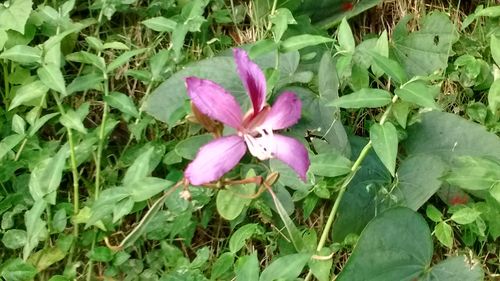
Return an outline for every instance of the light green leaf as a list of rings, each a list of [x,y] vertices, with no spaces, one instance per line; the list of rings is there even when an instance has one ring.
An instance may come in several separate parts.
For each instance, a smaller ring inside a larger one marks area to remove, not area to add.
[[[41,219],[41,215],[45,210],[46,206],[46,202],[42,200],[37,200],[30,210],[26,212],[24,216],[26,228],[27,236],[27,240],[24,246],[23,251],[23,260],[27,260],[31,253],[34,248],[38,245],[39,241],[43,240],[47,236],[46,223],[45,221]]]
[[[286,8],[280,8],[275,11],[275,13],[269,16],[269,21],[273,24],[272,28],[274,40],[275,42],[279,42],[281,39],[289,24],[296,24],[296,22],[291,12]]]
[[[20,135],[24,135],[25,133],[26,123],[22,117],[16,114],[14,114],[14,115],[12,118],[12,131]]]
[[[496,65],[500,67],[500,39],[495,36],[496,35],[491,35],[490,46],[491,55]]]
[[[469,224],[473,222],[477,219],[478,219],[481,214],[482,213],[473,208],[469,207],[464,207],[460,209],[453,213],[450,219],[457,223],[462,225]]]
[[[389,122],[387,122],[382,125],[378,124],[374,124],[370,129],[370,140],[372,141],[373,147],[382,162],[389,171],[394,178],[395,173],[395,169],[397,153],[398,149],[398,136],[396,128]]]
[[[497,158],[496,161],[485,157],[478,157],[464,156],[457,159],[456,164],[452,166],[452,170],[445,178],[446,181],[451,184],[467,190],[487,190],[494,187],[496,185],[500,185],[500,163]]]
[[[259,41],[250,48],[249,53],[249,57],[252,59],[256,58],[260,56],[271,52],[276,50],[279,46],[280,45],[273,40],[269,39],[264,39],[266,40],[261,40]]]
[[[21,105],[43,97],[47,93],[49,88],[40,80],[36,80],[32,82],[24,85],[17,89],[16,93],[9,107],[9,111]]]
[[[434,231],[435,231],[435,235],[437,239],[438,239],[440,243],[449,248],[452,248],[453,244],[453,232],[451,226],[446,223],[446,222],[442,221],[437,224]]]
[[[500,107],[500,79],[496,79],[492,84],[488,92],[488,105],[491,111],[495,114]]]
[[[487,7],[483,9],[482,9],[476,13],[476,17],[482,16],[491,17],[500,17],[500,6],[490,6],[492,7]]]
[[[272,198],[276,208],[276,210],[284,224],[287,231],[289,235],[289,237],[297,252],[301,252],[304,248],[304,242],[301,234],[289,216],[285,208],[284,208],[276,194],[270,190],[270,194]]]
[[[0,22],[0,29],[7,30],[14,30],[24,35],[25,31],[25,26],[28,19],[32,11],[32,7],[33,3],[32,0],[13,0],[4,3],[6,4],[0,6],[0,19],[2,19]]]
[[[123,43],[121,42],[115,41],[111,41],[113,42],[108,42],[103,44],[103,48],[105,49],[122,50],[129,50],[129,47]]]
[[[304,253],[299,253],[297,254],[293,254],[280,257],[274,260],[268,267],[264,269],[258,281],[290,280],[294,280],[298,277],[309,260],[312,254]]]
[[[339,26],[338,31],[338,42],[341,48],[341,50],[346,51],[352,53],[354,53],[355,47],[355,42],[354,37],[352,33],[352,31],[346,19],[347,18],[343,18]]]
[[[69,129],[73,129],[85,134],[87,133],[87,130],[83,124],[82,119],[77,112],[71,109],[67,110],[65,114],[61,115],[60,119],[59,120],[63,126],[64,126]]]
[[[137,118],[139,117],[139,113],[132,99],[128,96],[122,93],[118,92],[113,92],[108,95],[104,97],[104,101],[108,103],[111,107],[115,108],[121,111],[121,112]]]
[[[0,271],[0,275],[4,280],[15,281],[28,281],[32,280],[36,276],[37,272],[36,268],[32,265],[23,261],[18,258],[14,258],[16,259],[11,259],[4,262]]]
[[[428,204],[426,210],[426,214],[428,218],[435,222],[441,222],[443,217],[442,213],[433,205],[432,204]]]
[[[102,73],[93,72],[88,74],[76,77],[68,86],[67,89],[67,94],[68,96],[76,92],[85,91],[92,89],[98,90],[102,90],[103,86],[102,87],[102,83],[105,79]]]
[[[383,56],[375,52],[371,52],[370,54],[372,58],[374,65],[381,69],[382,71],[399,84],[403,84],[408,80],[406,72],[402,66],[398,62]]]
[[[22,248],[26,243],[27,237],[26,232],[25,230],[15,229],[9,229],[3,234],[2,241],[6,248],[15,250],[16,249]]]
[[[438,94],[440,89],[438,87],[426,85],[423,81],[416,81],[404,85],[404,86],[395,90],[395,94],[397,95],[404,101],[418,105],[423,107],[435,109],[440,109],[436,103],[434,99]]]
[[[15,134],[6,137],[0,141],[0,160],[16,146],[23,140],[25,136],[23,135]]]
[[[36,119],[35,123],[29,128],[28,132],[28,136],[32,137],[33,136],[34,136],[37,131],[47,122],[54,117],[60,114],[58,113],[50,113],[45,115],[44,115],[40,118]]]
[[[342,96],[338,99],[328,104],[330,106],[334,106],[342,108],[374,108],[381,107],[387,105],[391,102],[391,94],[385,90],[377,89],[369,88],[371,89],[362,89],[353,93],[346,95]]]
[[[298,35],[290,37],[281,43],[281,47],[284,53],[302,49],[306,47],[332,42],[335,41],[331,38],[326,37],[317,35],[304,34],[302,35]]]
[[[143,48],[145,49],[140,49],[128,51],[125,52],[116,58],[110,63],[108,64],[106,72],[109,73],[113,71],[119,67],[130,61],[131,58],[142,53],[146,51],[147,49]]]
[[[65,82],[61,71],[59,67],[52,63],[50,64],[46,64],[37,70],[38,75],[41,81],[49,88],[60,93],[64,96],[67,95],[66,91]]]
[[[164,179],[153,177],[147,177],[135,182],[125,184],[125,188],[129,190],[132,198],[135,202],[139,202],[144,201],[149,199],[173,185],[172,182]]]
[[[204,135],[199,135],[188,138],[181,141],[175,146],[175,150],[177,154],[186,159],[193,160],[195,157],[200,147],[207,143],[213,139],[213,136],[210,134],[202,134]]]
[[[104,58],[98,56],[94,54],[85,51],[81,51],[79,52],[71,53],[66,56],[66,60],[71,61],[92,65],[96,67],[104,73],[106,69]]]
[[[215,280],[220,279],[221,276],[232,268],[234,261],[234,256],[231,252],[228,252],[221,254],[212,266],[211,275],[211,280]]]
[[[144,24],[147,27],[155,31],[160,32],[171,32],[176,28],[177,24],[177,22],[173,20],[161,16],[157,17],[156,17],[145,20],[140,23]]]
[[[36,200],[45,200],[51,204],[55,204],[55,194],[60,184],[64,167],[68,156],[67,148],[62,147],[55,156],[41,161],[35,167],[30,175],[29,188],[32,197]]]
[[[86,38],[85,36],[85,41],[88,43],[89,47],[90,47],[97,51],[102,51],[104,48],[104,46],[101,39],[91,36],[87,36]]]
[[[391,113],[401,127],[405,129],[407,125],[408,116],[410,111],[410,108],[409,103],[398,100],[397,102],[393,104]]]
[[[333,153],[326,153],[310,156],[311,164],[309,170],[316,175],[328,177],[335,177],[347,174],[351,171],[352,162],[348,159],[341,155],[337,153],[331,152]]]
[[[134,184],[139,182],[146,177],[151,173],[150,160],[154,150],[154,148],[150,148],[144,152],[136,158],[132,165],[128,168],[122,181],[123,184]]]
[[[133,199],[131,197],[127,197],[119,201],[114,204],[112,212],[113,212],[113,220],[112,218],[113,224],[117,222],[123,217],[131,212],[133,208],[135,203]]]
[[[248,255],[239,257],[236,263],[235,268],[236,281],[255,281],[259,280],[259,263],[256,252],[254,252],[250,255]]]
[[[36,63],[41,61],[41,56],[42,52],[39,48],[22,45],[17,45],[0,53],[0,59],[7,59],[19,63],[23,64],[27,64]]]
[[[259,229],[259,225],[257,224],[247,224],[238,228],[231,236],[229,242],[229,248],[232,253],[235,254],[243,248],[245,244],[246,240],[250,239],[253,235],[257,233]]]
[[[251,200],[250,196],[254,195],[256,190],[256,183],[247,183],[249,184],[233,185],[227,186],[226,189],[220,190],[217,195],[216,204],[217,210],[222,217],[228,220],[233,220],[237,218],[245,208],[250,204]],[[247,174],[245,178],[255,177],[255,173],[253,169],[250,169]]]

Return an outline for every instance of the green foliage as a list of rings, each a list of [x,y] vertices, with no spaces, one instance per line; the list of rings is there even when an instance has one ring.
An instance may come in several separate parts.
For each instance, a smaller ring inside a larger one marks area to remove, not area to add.
[[[180,1],[49,1],[11,0],[0,3],[0,231],[0,279],[65,281],[78,279],[135,280],[332,280],[478,280],[498,274],[497,261],[491,260],[500,232],[500,103],[498,7],[479,6],[458,24],[464,11],[423,11],[420,17],[405,16],[393,29],[364,31],[362,18],[348,19],[382,2],[377,0],[347,1],[228,1],[212,0]],[[216,130],[206,130],[186,94],[185,77],[193,76],[213,80],[234,95],[245,113],[251,107],[232,58],[233,47],[245,48],[266,76],[268,105],[284,91],[294,92],[301,100],[301,118],[295,125],[278,133],[298,139],[307,149],[311,162],[305,182],[287,165],[276,159],[261,161],[248,155],[219,181],[192,187],[184,178],[183,172],[202,146],[218,136],[234,133],[215,122]]]

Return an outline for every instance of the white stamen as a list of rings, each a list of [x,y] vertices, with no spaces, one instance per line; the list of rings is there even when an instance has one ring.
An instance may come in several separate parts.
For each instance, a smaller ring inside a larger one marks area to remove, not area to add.
[[[268,159],[273,158],[273,150],[271,146],[273,145],[273,134],[272,130],[260,129],[258,131],[262,137],[256,138],[249,134],[244,134],[244,138],[249,150],[252,155],[256,157],[260,160],[264,160]]]

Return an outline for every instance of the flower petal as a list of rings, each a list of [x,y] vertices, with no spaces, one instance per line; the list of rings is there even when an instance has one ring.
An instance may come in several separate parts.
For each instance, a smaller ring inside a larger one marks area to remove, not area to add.
[[[237,70],[251,100],[253,108],[253,115],[257,114],[263,107],[265,105],[266,95],[266,80],[264,74],[257,64],[250,60],[246,52],[241,49],[235,48],[233,51],[235,62],[237,66]]]
[[[294,93],[290,92],[284,92],[277,98],[275,102],[272,106],[270,111],[267,115],[265,121],[258,127],[274,130],[278,130],[282,129],[287,128],[297,123],[301,116],[301,109],[302,105],[301,101]]]
[[[192,101],[199,110],[200,111],[211,118],[221,122],[236,129],[240,127],[242,122],[243,117],[241,109],[235,98],[219,85],[212,81],[195,77],[187,77],[186,82],[187,92]]]
[[[243,139],[236,135],[230,135],[212,141],[200,148],[196,157],[188,166],[184,174],[190,183],[194,185],[200,185],[214,181],[219,179],[227,172],[237,165],[246,152],[246,147]]]
[[[297,140],[293,138],[282,136],[283,135],[273,134],[273,145],[270,147],[272,151],[273,157],[277,158],[292,168],[298,175],[303,181],[306,181],[306,174],[308,169],[310,165],[310,162],[307,151],[303,144]]]

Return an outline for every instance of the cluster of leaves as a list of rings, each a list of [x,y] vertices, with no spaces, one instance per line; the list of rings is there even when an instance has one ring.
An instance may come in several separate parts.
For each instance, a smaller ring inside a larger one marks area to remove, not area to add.
[[[96,1],[91,4],[72,0],[61,3],[33,5],[32,0],[13,0],[0,4],[0,60],[3,85],[0,118],[0,207],[1,225],[0,278],[7,280],[63,280],[105,278],[120,280],[293,280],[301,276],[323,280],[381,280],[477,280],[498,270],[498,262],[488,258],[488,253],[498,251],[494,242],[500,235],[500,28],[500,6],[479,7],[458,26],[444,13],[435,11],[418,20],[418,30],[409,30],[410,15],[402,19],[391,32],[364,35],[357,44],[345,16],[353,16],[382,1],[274,1],[258,0],[236,4],[219,0],[171,1]],[[212,139],[199,124],[193,124],[183,78],[193,76],[213,80],[232,92],[241,103],[247,100],[228,48],[249,41],[253,43],[242,46],[266,73],[269,100],[288,89],[302,98],[302,120],[286,133],[308,145],[311,164],[305,184],[280,161],[261,162],[247,158],[225,177],[241,179],[280,174],[270,187],[256,198],[261,188],[254,182],[207,188],[197,187],[177,188],[187,163],[194,158],[199,147]],[[323,28],[339,24],[333,34]],[[345,251],[351,255],[346,263],[340,258]],[[433,235],[439,243],[434,251]]]

